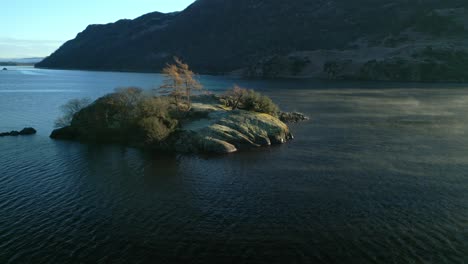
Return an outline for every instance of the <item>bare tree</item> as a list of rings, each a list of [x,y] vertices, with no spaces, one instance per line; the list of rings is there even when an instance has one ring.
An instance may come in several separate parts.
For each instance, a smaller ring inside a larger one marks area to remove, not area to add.
[[[81,99],[74,99],[70,100],[65,104],[60,107],[61,111],[63,112],[63,116],[59,118],[55,121],[55,127],[59,128],[60,127],[65,127],[70,125],[74,115],[80,111],[91,103],[91,100],[88,98],[85,98]]]
[[[233,85],[235,86],[230,90],[226,92],[225,97],[226,102],[227,100],[227,105],[231,107],[234,110],[238,108],[244,96],[247,95],[248,91],[246,89],[242,88],[237,85]]]

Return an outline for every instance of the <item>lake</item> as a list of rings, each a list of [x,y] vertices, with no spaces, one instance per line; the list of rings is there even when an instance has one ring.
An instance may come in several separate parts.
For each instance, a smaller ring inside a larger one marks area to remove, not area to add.
[[[48,139],[55,120],[60,114],[59,107],[69,99],[87,97],[95,99],[118,87],[137,86],[148,90],[161,85],[162,76],[153,74],[47,70],[24,67],[11,67],[0,73],[0,132],[34,126],[39,134],[28,137],[0,137],[0,263],[265,263],[465,263],[468,259],[468,85],[337,82],[303,80],[251,81],[225,77],[200,76],[200,80],[208,90],[219,92],[235,84],[255,89],[270,95],[284,110],[304,112],[312,120],[290,126],[296,140],[283,145],[222,156],[167,155],[108,145],[89,145]]]

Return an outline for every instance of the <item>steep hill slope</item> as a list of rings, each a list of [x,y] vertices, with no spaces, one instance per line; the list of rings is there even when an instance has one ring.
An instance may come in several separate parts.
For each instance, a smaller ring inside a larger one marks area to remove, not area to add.
[[[360,0],[356,1],[342,0],[198,0],[184,11],[170,14],[150,13],[134,20],[123,20],[107,25],[92,25],[39,64],[38,67],[107,70],[159,71],[174,55],[180,56],[198,72],[207,73],[236,73],[252,77],[313,77],[337,79],[346,78],[388,80],[422,80],[437,81],[441,80],[458,81],[468,80],[468,55],[466,51],[468,35],[467,3],[463,0]]]

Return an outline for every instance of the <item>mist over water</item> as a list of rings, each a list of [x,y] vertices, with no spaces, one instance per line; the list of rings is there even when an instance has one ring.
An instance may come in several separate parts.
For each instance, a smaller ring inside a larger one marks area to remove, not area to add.
[[[296,140],[284,145],[223,156],[164,155],[116,146],[90,145],[48,139],[61,105],[70,99],[84,97],[96,98],[110,92],[116,87],[135,86],[150,89],[162,83],[161,75],[151,74],[44,70],[11,67],[8,71],[0,72],[0,132],[32,126],[38,129],[38,134],[30,137],[0,137],[0,263],[149,263],[198,262],[239,263],[463,263],[468,257],[468,116],[468,85],[322,82],[316,81],[250,81],[220,77],[200,76],[206,88],[216,92],[237,84],[265,92],[285,110],[303,112],[311,117],[310,121],[290,126]]]

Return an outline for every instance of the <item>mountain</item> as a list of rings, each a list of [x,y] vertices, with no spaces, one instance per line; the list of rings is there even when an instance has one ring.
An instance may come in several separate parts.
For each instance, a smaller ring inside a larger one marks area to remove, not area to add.
[[[37,65],[37,67],[103,70],[158,71],[175,55],[189,63],[197,72],[221,74],[232,73],[252,77],[272,78],[281,77],[313,77],[335,79],[394,80],[425,81],[468,81],[468,3],[464,0],[298,0],[291,1],[277,0],[198,0],[182,12],[165,14],[156,12],[145,15],[134,20],[122,20],[106,25],[90,25],[73,40],[67,42],[55,52]]]

